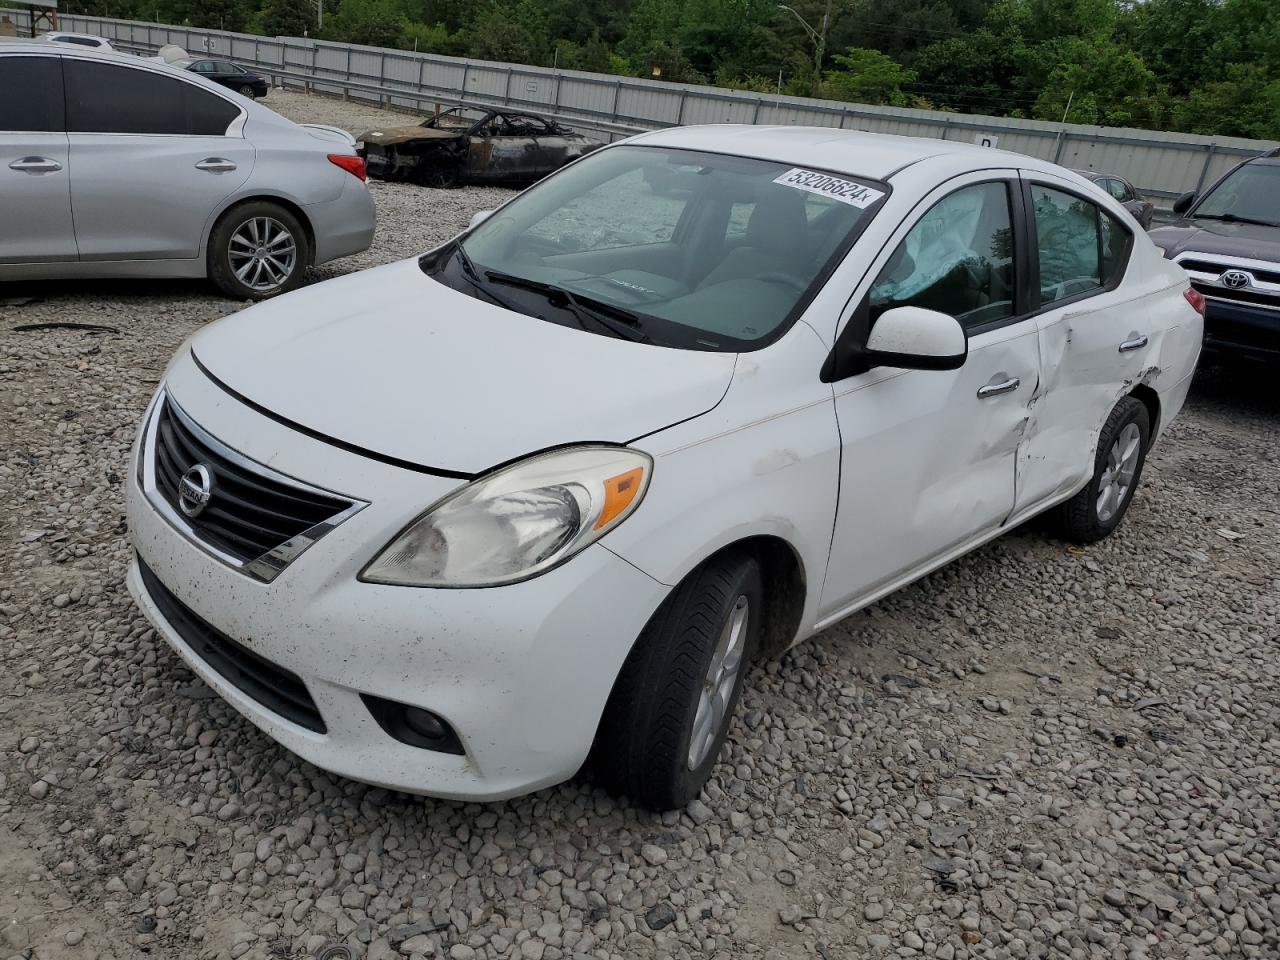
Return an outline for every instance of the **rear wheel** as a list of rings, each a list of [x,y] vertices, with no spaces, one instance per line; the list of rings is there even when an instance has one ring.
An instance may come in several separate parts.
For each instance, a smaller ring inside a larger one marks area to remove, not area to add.
[[[640,635],[616,682],[598,732],[594,752],[594,765],[601,780],[608,786],[656,809],[672,809],[684,806],[697,795],[713,769],[724,742],[750,664],[758,649],[763,619],[763,594],[760,572],[755,560],[743,554],[718,557],[691,574],[664,602]]]
[[[208,276],[223,293],[238,299],[264,299],[291,290],[302,281],[310,256],[307,234],[295,216],[280,205],[265,200],[240,205],[225,214],[211,233],[208,254]]]
[[[1079,543],[1093,543],[1106,537],[1118,527],[1128,508],[1140,480],[1150,439],[1150,416],[1145,405],[1134,397],[1124,397],[1113,409],[1102,429],[1095,458],[1095,470],[1089,484],[1074,497],[1057,509],[1056,525],[1063,538]]]

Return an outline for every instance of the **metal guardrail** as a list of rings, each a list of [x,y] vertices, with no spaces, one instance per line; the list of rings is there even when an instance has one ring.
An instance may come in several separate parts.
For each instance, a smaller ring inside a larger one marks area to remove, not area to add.
[[[1167,200],[1188,189],[1200,189],[1242,159],[1275,147],[1273,143],[1236,138],[1211,137],[863,105],[442,56],[293,37],[266,37],[212,30],[63,14],[61,28],[99,34],[120,45],[152,50],[171,42],[193,53],[222,56],[245,63],[285,84],[383,105],[420,109],[430,103],[499,106],[547,114],[566,124],[623,136],[637,131],[690,123],[803,124],[978,142],[1072,166],[1124,176],[1150,198]]]

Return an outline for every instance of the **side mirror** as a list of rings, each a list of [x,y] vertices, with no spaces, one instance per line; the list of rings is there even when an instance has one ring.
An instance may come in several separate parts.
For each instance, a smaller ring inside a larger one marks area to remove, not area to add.
[[[468,229],[473,229],[490,216],[494,212],[491,210],[482,210],[475,213],[471,218]]]
[[[1195,201],[1197,196],[1195,191],[1189,191],[1182,194],[1176,198],[1172,205],[1172,211],[1176,214],[1180,216],[1184,214],[1191,208]]]
[[[1124,203],[1123,206],[1128,212],[1136,218],[1140,218],[1144,209],[1144,203],[1140,200],[1132,200]]]
[[[948,370],[961,368],[966,360],[968,346],[966,332],[954,317],[940,312],[909,306],[889,309],[879,316],[869,334],[866,346],[866,358],[869,364],[907,369]]]

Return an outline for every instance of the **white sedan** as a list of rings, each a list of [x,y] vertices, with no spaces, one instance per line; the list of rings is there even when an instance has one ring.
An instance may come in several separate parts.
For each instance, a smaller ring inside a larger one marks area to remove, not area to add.
[[[1112,534],[1131,504],[1148,450],[1182,407],[1200,348],[1203,302],[1119,204],[1061,167],[1016,155],[943,142],[818,129],[714,126],[649,133],[589,155],[515,198],[455,240],[422,256],[310,287],[205,327],[175,357],[140,429],[128,502],[136,558],[128,582],[147,616],[193,669],[251,721],[302,757],[349,778],[463,800],[505,798],[570,778],[589,760],[602,781],[652,807],[677,807],[696,795],[715,765],[751,661],[775,654],[1037,514],[1051,513],[1062,536],[1085,544]]]

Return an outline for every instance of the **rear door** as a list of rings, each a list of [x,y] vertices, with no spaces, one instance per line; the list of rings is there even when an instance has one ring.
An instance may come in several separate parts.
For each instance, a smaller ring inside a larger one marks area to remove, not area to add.
[[[468,177],[479,182],[510,181],[526,181],[538,178],[542,170],[536,139],[528,133],[524,125],[507,119],[504,115],[496,114],[471,135],[466,164]]]
[[[254,148],[241,135],[243,111],[236,103],[193,82],[155,70],[67,57],[65,63],[67,126],[72,164],[71,197],[80,260],[191,259],[198,256],[214,210],[249,178],[255,158]]]
[[[59,56],[22,54],[0,54],[0,263],[74,261],[77,255],[72,221],[68,140],[64,127],[61,64]]]
[[[1024,203],[1029,212],[1033,277],[1032,293],[1038,300],[1036,319],[1043,369],[1033,403],[1036,427],[1019,457],[1017,513],[1021,514],[1082,484],[1092,473],[1099,430],[1125,386],[1139,380],[1150,355],[1157,353],[1151,315],[1145,299],[1147,291],[1121,287],[1135,239],[1123,224],[1067,181],[1038,172],[1024,174]]]

